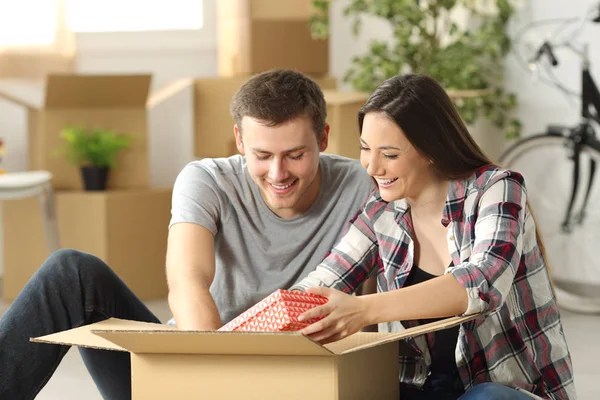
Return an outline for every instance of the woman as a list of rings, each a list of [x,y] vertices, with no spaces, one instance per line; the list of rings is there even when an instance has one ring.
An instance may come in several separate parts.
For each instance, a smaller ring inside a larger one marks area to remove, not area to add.
[[[330,255],[306,278],[293,288],[327,296],[329,303],[305,313],[302,318],[326,317],[304,329],[303,333],[322,343],[338,340],[377,322],[381,331],[395,331],[448,316],[489,312],[458,327],[410,339],[421,355],[415,358],[400,357],[402,399],[522,399],[537,398],[558,399],[575,398],[571,361],[544,257],[543,246],[527,203],[525,184],[520,174],[494,166],[475,143],[443,88],[428,76],[404,75],[389,79],[376,90],[358,114],[361,134],[361,162],[378,184],[378,188]],[[375,269],[377,273],[378,294],[359,296],[349,296]]]

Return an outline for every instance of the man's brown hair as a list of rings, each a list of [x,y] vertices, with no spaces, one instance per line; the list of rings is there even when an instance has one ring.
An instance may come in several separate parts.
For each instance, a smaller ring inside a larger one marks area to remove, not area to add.
[[[241,122],[244,116],[258,119],[267,126],[276,126],[289,121],[295,118],[304,116],[310,118],[318,141],[322,139],[326,123],[327,116],[325,99],[322,91],[318,84],[304,74],[292,70],[274,69],[255,75],[241,86],[233,97],[230,109],[233,117],[241,133]]]

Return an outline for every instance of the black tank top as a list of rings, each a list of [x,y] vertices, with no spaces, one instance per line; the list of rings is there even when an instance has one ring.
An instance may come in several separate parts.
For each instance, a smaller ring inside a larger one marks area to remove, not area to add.
[[[435,340],[431,355],[432,360],[430,372],[431,371],[430,379],[438,375],[442,374],[446,376],[450,375],[458,377],[458,371],[455,359],[455,350],[457,342],[459,330],[459,326],[455,326],[435,332]],[[418,266],[414,265],[410,273],[405,282],[404,287],[406,287],[427,281],[438,276],[422,271]],[[423,319],[419,320],[419,324],[424,324],[443,319],[444,318],[435,318],[433,319]]]

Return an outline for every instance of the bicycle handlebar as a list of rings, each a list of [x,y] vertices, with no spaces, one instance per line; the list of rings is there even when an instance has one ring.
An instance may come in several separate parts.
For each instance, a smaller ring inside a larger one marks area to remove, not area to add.
[[[584,53],[575,49],[575,48],[569,40],[564,43],[553,44],[547,40],[542,43],[542,44],[537,50],[534,56],[530,59],[529,64],[531,66],[536,65],[545,54],[548,57],[551,64],[554,67],[558,65],[558,60],[556,57],[553,49],[559,47],[567,47],[574,51],[584,58],[587,57]],[[582,25],[586,20],[596,23],[600,23],[600,1],[598,4],[588,9],[586,16],[582,20]],[[583,25],[577,31],[579,34]],[[574,40],[574,35],[570,38]],[[595,17],[591,17],[592,15],[596,15]]]
[[[552,65],[552,66],[556,66],[558,65],[558,61],[553,51],[552,46],[549,42],[545,41],[540,47],[533,58],[531,59],[529,63],[532,64],[536,64],[545,53],[549,58]]]
[[[598,5],[598,11],[597,9],[598,15],[594,18],[591,20],[595,23],[600,23],[600,2]]]

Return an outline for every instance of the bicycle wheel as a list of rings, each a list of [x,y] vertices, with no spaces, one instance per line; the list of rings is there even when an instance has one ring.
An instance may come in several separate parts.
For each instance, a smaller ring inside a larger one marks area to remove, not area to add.
[[[586,215],[582,223],[574,223],[571,232],[564,232],[562,228],[572,191],[574,163],[571,157],[573,140],[560,136],[538,135],[521,141],[507,150],[500,158],[500,165],[520,173],[524,176],[529,201],[546,248],[547,258],[559,306],[572,311],[586,313],[600,313],[600,244],[598,240],[600,233],[600,171],[596,172],[589,197]],[[576,216],[582,205],[588,184],[590,159],[596,160],[600,168],[600,152],[592,147],[584,145],[580,157],[580,174],[577,196],[571,213]]]

